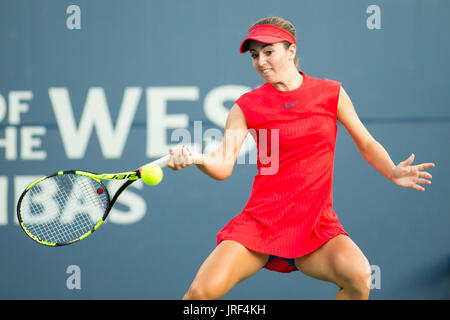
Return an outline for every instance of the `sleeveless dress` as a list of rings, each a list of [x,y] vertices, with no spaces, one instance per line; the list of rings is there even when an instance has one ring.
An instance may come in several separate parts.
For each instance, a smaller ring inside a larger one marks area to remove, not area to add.
[[[299,88],[291,91],[280,91],[267,83],[256,89],[242,95],[236,102],[244,113],[249,130],[256,142],[258,154],[257,159],[258,172],[254,180],[249,200],[241,212],[228,223],[217,235],[217,244],[224,240],[233,240],[252,250],[276,256],[265,265],[267,269],[285,273],[298,270],[281,258],[291,259],[303,256],[316,250],[330,239],[340,234],[348,235],[340,223],[332,207],[332,183],[335,146],[337,131],[337,107],[341,83],[326,79],[313,78],[300,71],[303,77],[303,82]]]

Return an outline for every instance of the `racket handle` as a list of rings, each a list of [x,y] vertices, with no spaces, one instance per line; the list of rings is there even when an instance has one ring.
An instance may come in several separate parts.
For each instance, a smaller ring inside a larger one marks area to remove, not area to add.
[[[170,154],[168,154],[164,156],[150,163],[150,164],[158,166],[161,168],[165,168],[170,157]]]

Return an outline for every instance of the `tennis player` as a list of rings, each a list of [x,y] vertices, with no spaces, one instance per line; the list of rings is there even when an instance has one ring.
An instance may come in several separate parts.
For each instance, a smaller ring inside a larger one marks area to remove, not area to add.
[[[168,166],[176,171],[194,164],[204,173],[215,179],[222,180],[230,176],[242,145],[250,129],[254,129],[258,152],[258,173],[255,177],[250,197],[242,212],[230,221],[217,235],[217,246],[203,263],[183,299],[217,299],[222,297],[236,284],[251,276],[264,267],[270,270],[286,273],[299,270],[310,277],[336,284],[339,288],[336,299],[368,299],[371,280],[371,268],[368,260],[341,225],[332,207],[332,185],[334,154],[338,119],[350,134],[364,159],[386,178],[399,186],[425,191],[421,184],[431,184],[432,175],[422,170],[434,167],[433,163],[412,165],[414,154],[396,166],[381,144],[374,139],[359,119],[349,97],[340,83],[332,80],[315,78],[299,70],[296,54],[296,34],[294,26],[287,20],[277,17],[269,17],[254,23],[240,48],[241,54],[249,51],[254,68],[266,83],[262,86],[241,96],[230,110],[221,146],[215,152],[207,154],[195,154],[183,147],[171,148]],[[278,168],[273,174],[261,174],[265,165],[260,160],[260,135],[261,129],[278,131],[278,141],[271,141],[266,148],[271,148],[276,142],[278,149]]]

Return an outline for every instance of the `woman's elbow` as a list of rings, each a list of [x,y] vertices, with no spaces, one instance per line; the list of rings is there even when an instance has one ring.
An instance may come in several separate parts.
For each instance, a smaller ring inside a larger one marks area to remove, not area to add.
[[[227,168],[221,171],[212,177],[216,180],[221,181],[222,181],[230,177],[232,173],[233,169],[232,166],[231,168]]]

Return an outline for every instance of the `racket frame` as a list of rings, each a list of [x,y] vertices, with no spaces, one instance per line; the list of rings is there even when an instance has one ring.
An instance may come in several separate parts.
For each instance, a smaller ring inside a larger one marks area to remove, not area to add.
[[[103,224],[116,201],[122,192],[126,189],[133,183],[141,178],[140,171],[143,166],[134,171],[123,172],[119,173],[93,173],[88,171],[76,170],[66,170],[57,172],[40,178],[32,183],[24,190],[19,199],[17,205],[17,219],[22,229],[30,238],[39,243],[46,246],[56,247],[63,246],[77,242],[89,236]],[[73,174],[86,176],[93,179],[101,185],[105,193],[108,204],[102,217],[96,225],[87,232],[76,239],[61,243],[53,243],[41,240],[31,233],[26,227],[22,219],[20,210],[22,201],[27,192],[36,185],[46,179],[56,176],[66,174]],[[101,180],[127,180],[115,193],[112,199],[111,198],[108,190]],[[166,167],[169,159],[171,155],[166,155],[148,164],[156,165],[162,168]]]
[[[138,170],[136,171],[111,174],[100,174],[79,170],[64,170],[44,176],[35,181],[28,186],[21,195],[18,201],[17,208],[17,215],[18,221],[23,231],[33,240],[43,245],[55,247],[63,246],[77,242],[89,236],[103,224],[110,212],[112,207],[120,194],[130,185],[134,182],[141,178]],[[66,174],[72,174],[84,176],[91,178],[100,184],[106,197],[107,205],[102,217],[93,228],[76,239],[59,243],[48,242],[40,239],[31,233],[24,224],[21,214],[21,204],[24,197],[28,191],[39,183],[47,179],[57,176],[63,175]],[[101,180],[122,180],[124,179],[129,179],[117,190],[112,199],[111,198],[108,190]]]

